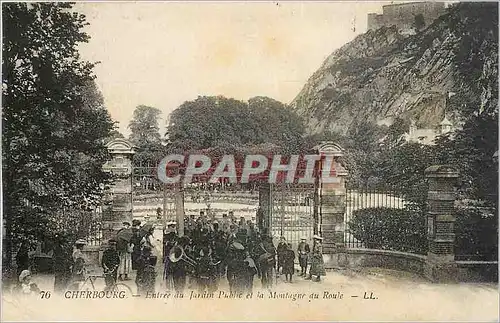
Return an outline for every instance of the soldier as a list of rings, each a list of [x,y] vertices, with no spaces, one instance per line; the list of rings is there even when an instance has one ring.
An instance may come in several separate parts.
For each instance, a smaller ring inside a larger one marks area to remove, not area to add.
[[[304,237],[302,237],[297,250],[299,260],[299,264],[301,268],[301,272],[300,276],[306,276],[307,267],[308,261],[308,257],[310,252],[310,248],[308,243],[305,241],[308,240]]]

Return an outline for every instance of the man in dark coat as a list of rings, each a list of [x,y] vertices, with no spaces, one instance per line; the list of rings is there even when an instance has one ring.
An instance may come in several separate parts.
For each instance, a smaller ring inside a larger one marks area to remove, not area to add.
[[[310,251],[310,249],[309,245],[306,241],[306,237],[302,237],[297,249],[297,252],[299,260],[299,264],[301,268],[301,272],[300,276],[306,276],[306,272],[308,263],[308,259]]]
[[[141,236],[140,229],[141,221],[133,219],[132,224],[132,233],[133,235],[130,241],[131,244],[133,244],[133,250],[131,256],[132,266],[132,270],[137,270],[137,260],[141,254],[141,241],[142,237]]]
[[[244,271],[243,271],[245,278],[245,291],[249,293],[253,292],[253,285],[254,275],[258,273],[256,264],[255,264],[254,260],[251,256],[249,251],[247,250],[245,253],[246,256],[244,262]]]
[[[186,265],[184,261],[180,260],[179,262],[171,263],[172,269],[173,283],[175,291],[180,293],[184,292],[185,287],[186,285],[188,269],[188,265]],[[190,240],[188,236],[183,236],[178,239],[178,246],[182,247],[186,253],[190,253],[189,248]]]
[[[101,264],[103,268],[105,277],[105,283],[106,285],[105,290],[108,290],[116,283],[117,277],[118,268],[120,264],[120,260],[119,255],[117,249],[117,241],[111,238],[108,242],[108,248],[104,251]]]
[[[278,242],[277,251],[277,269],[276,267],[277,274],[280,274],[282,270],[284,258],[284,253],[287,249],[287,243],[285,237],[282,236],[279,243]]]
[[[173,274],[174,264],[170,261],[169,256],[172,247],[176,245],[178,241],[178,236],[176,232],[175,226],[176,222],[171,221],[167,223],[167,230],[163,237],[164,271],[164,278],[166,282],[167,289],[173,289]]]
[[[54,275],[55,273],[54,290],[57,292],[61,292],[65,291],[68,285],[71,278],[71,267],[72,263],[71,256],[71,246],[65,237],[57,236],[56,239],[53,253]]]
[[[228,249],[227,264],[227,279],[229,284],[230,292],[243,292],[247,284],[247,276],[246,269],[247,265],[245,262],[246,255],[244,246],[236,241],[230,245]]]
[[[212,257],[212,252],[210,247],[206,246],[200,250],[200,252],[197,258],[196,276],[198,288],[199,293],[206,291],[210,293],[216,291],[217,287],[216,283],[217,269],[214,261]]]
[[[283,273],[285,276],[285,281],[291,283],[292,281],[292,277],[294,273],[294,264],[295,254],[292,248],[291,244],[287,244],[287,249],[284,250],[282,255],[283,259]]]
[[[137,263],[138,269],[137,271],[136,282],[138,289],[138,293],[141,295],[145,295],[149,292],[150,293],[154,293],[155,289],[156,275],[155,267],[156,265],[157,257],[151,254],[151,249],[148,245],[143,247],[141,255],[138,259]]]
[[[223,276],[225,273],[225,268],[226,262],[225,260],[226,256],[226,252],[227,242],[224,231],[220,230],[218,223],[214,223],[213,226],[214,230],[212,234],[212,239],[213,257],[215,262],[219,262],[218,269],[218,278]]]
[[[272,236],[269,235],[265,236],[262,237],[262,241],[259,246],[260,248],[259,256],[258,260],[263,288],[268,288],[272,286],[272,278],[273,269],[276,265],[276,248],[275,248],[272,240]]]

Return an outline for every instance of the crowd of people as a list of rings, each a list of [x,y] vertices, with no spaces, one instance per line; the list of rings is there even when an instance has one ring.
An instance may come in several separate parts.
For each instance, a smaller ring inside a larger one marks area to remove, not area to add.
[[[209,218],[201,211],[199,217],[191,216],[185,219],[184,224],[185,228],[183,237],[178,235],[175,222],[169,222],[163,237],[163,257],[164,269],[163,278],[166,282],[167,287],[181,293],[184,289],[188,280],[191,286],[196,286],[199,292],[212,292],[218,289],[219,281],[224,278],[228,281],[230,292],[252,292],[255,275],[259,278],[264,289],[272,286],[275,275],[285,275],[285,282],[292,282],[292,277],[295,272],[294,266],[296,254],[291,245],[282,236],[277,248],[273,243],[273,238],[265,229],[261,231],[253,222],[242,217],[238,221],[232,212],[223,215],[220,222]],[[297,247],[298,258],[301,269],[300,276],[317,281],[325,274],[321,248],[321,237],[315,236],[312,250],[304,237]],[[169,257],[179,251],[183,250],[180,257]],[[307,275],[308,262],[311,266]]]
[[[168,222],[163,232],[162,249],[156,246],[153,225],[147,223],[141,226],[141,221],[123,222],[123,228],[118,231],[116,237],[109,240],[100,262],[104,275],[107,291],[117,282],[130,280],[134,271],[138,294],[144,295],[155,290],[157,277],[161,277],[166,289],[182,292],[187,288],[196,289],[200,292],[213,292],[217,290],[222,279],[227,279],[230,292],[251,292],[254,286],[255,277],[260,278],[262,288],[272,287],[274,278],[284,275],[286,282],[291,282],[295,271],[295,258],[301,267],[299,276],[317,281],[325,274],[321,248],[321,237],[314,235],[312,249],[304,237],[295,251],[283,236],[275,247],[272,236],[265,228],[260,230],[253,221],[241,217],[238,221],[233,213],[225,214],[218,221],[201,211],[198,217],[192,215],[185,218],[183,234],[179,235],[176,222]],[[70,289],[78,289],[78,285],[86,279],[86,258],[83,251],[86,244],[85,240],[77,240],[69,251],[69,241],[61,236],[56,241],[53,255],[55,279],[54,288],[57,293]],[[20,285],[32,286],[30,280],[31,274],[28,269],[24,247],[21,247],[18,257],[20,266],[18,274]],[[162,261],[163,273],[157,273],[158,260]]]

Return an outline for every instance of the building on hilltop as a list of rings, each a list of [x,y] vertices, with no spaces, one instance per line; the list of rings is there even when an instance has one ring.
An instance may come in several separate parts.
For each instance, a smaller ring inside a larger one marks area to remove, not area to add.
[[[416,24],[421,23],[420,30],[428,26],[436,19],[440,16],[445,13],[445,2],[431,2],[418,2],[395,4],[387,5],[383,6],[383,14],[372,13],[368,14],[368,30],[376,30],[382,27],[387,27],[396,26],[401,34],[409,34],[414,33]],[[421,14],[422,21],[417,22]]]
[[[451,133],[456,130],[456,127],[450,122],[446,116],[445,116],[437,128],[417,128],[414,120],[412,120],[408,132],[403,135],[404,140],[407,142],[413,142],[420,143],[426,145],[431,145],[435,144],[434,141],[437,136],[446,134]]]

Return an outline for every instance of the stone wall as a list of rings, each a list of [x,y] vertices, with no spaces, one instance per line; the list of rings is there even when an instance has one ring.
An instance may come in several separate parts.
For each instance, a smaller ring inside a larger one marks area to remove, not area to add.
[[[457,280],[461,282],[498,282],[498,261],[457,261],[458,271],[458,275]]]
[[[383,6],[383,14],[376,14],[374,13],[368,14],[368,30],[375,30],[383,26],[389,27],[394,25],[399,29],[405,31],[413,28],[413,25],[415,20],[415,16],[422,14],[425,22],[425,26],[429,25],[441,15],[445,13],[445,6],[444,2],[416,2],[412,3],[395,4]]]
[[[326,269],[336,269],[337,267],[338,259],[333,259],[333,257],[343,257],[345,268],[354,269],[364,267],[376,267],[415,273],[418,274],[423,275],[425,261],[427,256],[400,252],[374,249],[350,248],[345,250],[344,256],[340,254],[334,255],[324,255],[325,265]]]
[[[355,248],[348,248],[344,253],[332,254],[324,254],[325,269],[338,269],[343,267],[349,269],[355,269],[365,267],[375,267],[414,273],[425,277],[424,272],[427,257],[423,255],[384,250]],[[457,261],[458,273],[454,282],[498,282],[498,261]],[[339,262],[343,262],[342,266],[338,266]]]

